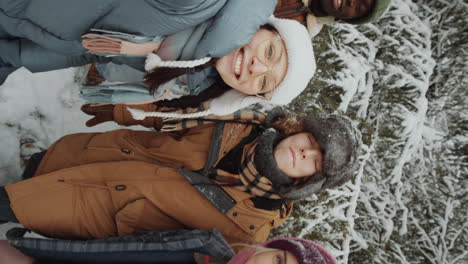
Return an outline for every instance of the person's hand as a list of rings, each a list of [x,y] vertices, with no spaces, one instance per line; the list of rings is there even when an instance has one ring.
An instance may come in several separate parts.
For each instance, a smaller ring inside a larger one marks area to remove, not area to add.
[[[90,115],[95,116],[86,122],[86,126],[91,127],[96,125],[102,123],[110,121],[114,121],[114,117],[113,113],[114,105],[112,104],[86,104],[81,107],[82,111],[87,114]]]
[[[162,42],[160,41],[156,42],[152,41],[140,43],[136,43],[118,38],[108,36],[101,34],[97,34],[91,33],[82,36],[83,40],[82,43],[83,47],[93,54],[98,55],[111,55],[122,54],[136,56],[145,56],[150,53],[156,53],[159,49]]]

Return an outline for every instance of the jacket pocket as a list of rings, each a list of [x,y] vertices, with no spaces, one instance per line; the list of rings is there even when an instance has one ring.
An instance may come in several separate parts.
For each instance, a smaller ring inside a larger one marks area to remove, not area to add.
[[[129,130],[117,130],[94,135],[87,143],[84,148],[85,148],[85,155],[88,162],[105,161],[135,160],[135,147],[132,146],[128,140]]]
[[[156,230],[160,230],[179,229],[183,228],[183,225],[165,213],[145,198],[140,198],[128,202],[121,210],[116,213],[115,218],[115,222],[117,226],[117,231],[120,237],[121,236],[137,232]]]
[[[238,226],[244,231],[252,238],[252,242],[257,243],[266,240],[273,225],[275,219],[279,218],[279,210],[273,211],[264,210],[260,209],[254,207],[252,202],[248,199],[237,202],[235,207],[230,210],[226,215]]]

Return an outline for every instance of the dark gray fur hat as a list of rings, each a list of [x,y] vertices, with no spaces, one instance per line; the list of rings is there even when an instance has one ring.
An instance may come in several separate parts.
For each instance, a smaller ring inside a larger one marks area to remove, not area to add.
[[[261,173],[272,181],[275,188],[282,197],[289,199],[301,199],[328,188],[339,186],[351,179],[358,166],[357,158],[361,145],[361,134],[352,123],[351,119],[345,116],[334,114],[316,114],[299,118],[303,123],[305,127],[305,132],[311,132],[319,144],[323,154],[323,160],[322,171],[314,175],[306,181],[296,185],[292,185],[292,180],[279,169],[274,159],[273,152],[274,146],[278,143],[279,134],[276,130],[270,129],[264,132],[256,151],[255,160],[256,167]],[[268,115],[267,121],[267,125],[282,117],[287,117],[290,113],[276,109]]]
[[[278,168],[277,164],[274,157],[274,148],[280,140],[279,132],[272,128],[269,128],[261,135],[259,143],[256,148],[255,153],[254,160],[255,166],[258,171],[262,175],[268,178],[272,183],[275,190],[281,189],[281,186],[289,186],[294,181]]]

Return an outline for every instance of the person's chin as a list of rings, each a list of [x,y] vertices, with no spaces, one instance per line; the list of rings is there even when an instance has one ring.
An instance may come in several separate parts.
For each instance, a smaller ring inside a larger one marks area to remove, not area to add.
[[[328,16],[335,17],[335,18],[339,18],[340,16],[340,14],[336,14],[338,13],[334,10],[326,10]]]
[[[340,16],[339,11],[337,10],[332,6],[323,6],[323,11],[329,16],[335,17]]]
[[[277,159],[275,156],[275,160],[277,164],[277,167],[281,169],[279,170],[286,171],[287,171],[290,165],[287,163],[290,162],[290,158],[288,156],[284,155],[278,155]]]

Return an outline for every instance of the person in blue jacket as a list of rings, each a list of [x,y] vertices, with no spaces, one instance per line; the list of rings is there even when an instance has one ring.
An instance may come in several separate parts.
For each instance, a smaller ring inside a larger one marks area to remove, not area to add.
[[[254,103],[287,104],[304,89],[315,71],[315,62],[311,44],[305,28],[297,22],[270,17],[276,4],[276,0],[263,0],[259,1],[237,0],[145,1],[141,0],[133,1],[103,0],[97,3],[93,1],[22,0],[22,1],[0,1],[0,83],[17,68],[23,66],[33,72],[45,71],[83,65],[95,62],[125,64],[141,72],[148,69],[152,74],[148,79],[149,87],[141,83],[99,87],[86,87],[81,93],[88,102],[110,103],[170,99],[186,95],[197,95],[209,88],[221,90],[209,108],[216,114],[228,114]],[[148,89],[154,94],[148,97]],[[172,71],[178,74],[165,74]],[[174,67],[178,70],[167,70]]]
[[[138,41],[147,41],[164,36],[168,36],[193,27],[209,20],[212,24],[211,31],[219,31],[220,23],[226,30],[233,31],[234,26],[229,30],[227,21],[223,22],[225,16],[237,21],[241,20],[246,22],[243,32],[234,33],[224,37],[223,40],[236,42],[240,45],[247,44],[259,25],[263,24],[272,12],[276,0],[263,0],[244,8],[249,1],[207,0],[173,0],[169,1],[143,0],[128,1],[116,0],[84,0],[80,1],[70,0],[21,0],[17,1],[0,1],[0,46],[2,65],[2,72],[23,66],[33,72],[39,72],[76,66],[98,61],[113,61],[119,64],[126,64],[142,71],[144,58],[128,58],[124,57],[108,58],[88,53],[87,49],[83,46],[81,37],[93,30],[113,31],[144,38]],[[214,50],[211,46],[214,40],[222,40],[214,33],[205,37],[203,48],[197,49],[197,56],[222,56],[230,51],[231,47],[218,48]]]

